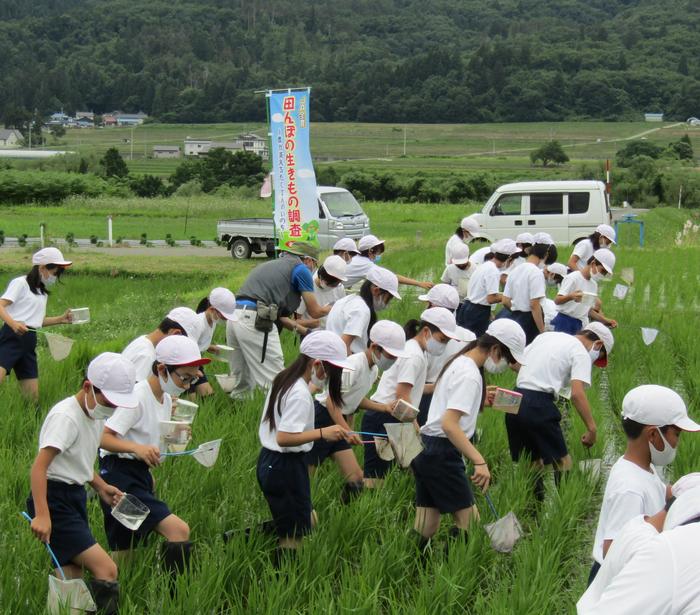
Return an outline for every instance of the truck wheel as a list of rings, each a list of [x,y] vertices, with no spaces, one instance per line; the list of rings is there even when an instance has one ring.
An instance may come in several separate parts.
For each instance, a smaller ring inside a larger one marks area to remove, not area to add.
[[[250,258],[252,251],[251,247],[248,241],[244,238],[239,238],[234,241],[230,246],[231,254],[234,259],[246,259]]]
[[[275,249],[266,251],[266,254],[267,258],[272,259],[276,258],[275,257]]]

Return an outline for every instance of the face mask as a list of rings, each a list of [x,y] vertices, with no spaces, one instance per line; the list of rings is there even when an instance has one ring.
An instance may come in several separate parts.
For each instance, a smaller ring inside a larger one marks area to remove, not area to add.
[[[591,274],[591,279],[596,282],[604,281],[606,277],[605,275],[599,272],[597,272]]]
[[[649,446],[652,464],[656,466],[665,466],[673,462],[676,456],[677,450],[671,446],[667,440],[664,437],[660,429],[657,426],[657,430],[664,444],[664,448],[662,451],[658,451],[650,441]]]
[[[386,371],[392,367],[396,361],[396,358],[391,358],[386,356],[381,353],[377,355],[372,352],[372,358],[375,365],[382,371]]]
[[[56,275],[49,274],[46,279],[42,279],[44,286],[49,287],[55,285],[58,279]]]
[[[462,239],[465,244],[468,244],[472,242],[473,238],[471,235]]]
[[[502,357],[497,363],[489,356],[484,363],[484,367],[486,371],[493,374],[497,374],[502,373],[506,371],[508,367],[508,363],[506,359]]]
[[[589,355],[591,359],[591,362],[594,363],[599,359],[600,355],[600,349],[593,347],[589,350]]]
[[[324,389],[326,385],[326,381],[327,377],[324,372],[324,378],[318,378],[315,367],[311,370],[311,382],[316,388],[320,389]]]
[[[115,408],[108,407],[98,403],[96,397],[95,391],[93,386],[91,384],[91,389],[92,395],[95,405],[92,409],[86,406],[89,416],[94,420],[105,420],[109,418],[114,414]]]
[[[317,280],[317,285],[319,289],[323,290],[327,288],[327,286],[326,282],[320,279]]]
[[[446,343],[440,342],[432,336],[427,340],[426,348],[426,352],[432,356],[436,357],[441,355],[445,352],[446,348]]]
[[[557,285],[556,281],[554,279],[548,278],[545,281],[547,286],[549,287],[553,287]]]
[[[375,254],[374,261],[372,261],[376,264],[380,262],[382,257],[382,255],[381,254],[377,254],[376,256]]]
[[[546,265],[544,261],[545,260],[541,260],[537,265],[540,270],[544,270],[546,266]]]
[[[173,380],[172,375],[170,373],[167,381],[163,379],[162,375],[158,374],[160,386],[163,392],[167,393],[172,396],[179,396],[188,389],[186,388],[182,388],[176,385]]]
[[[384,298],[380,296],[381,297],[374,297],[373,300],[373,307],[375,312],[380,312],[387,308],[387,302]]]

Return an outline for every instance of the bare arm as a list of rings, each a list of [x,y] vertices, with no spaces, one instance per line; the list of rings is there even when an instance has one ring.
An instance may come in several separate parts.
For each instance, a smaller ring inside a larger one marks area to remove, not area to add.
[[[544,332],[545,328],[544,319],[543,313],[541,305],[541,298],[530,299],[530,306],[533,318],[538,329],[540,333]]]
[[[338,441],[349,437],[348,431],[338,425],[326,427],[295,433],[278,431],[276,436],[277,444],[281,447],[294,447],[320,440]]]
[[[424,289],[428,290],[435,285],[431,282],[423,282],[398,274],[397,273],[397,277],[400,284],[420,287]]]
[[[0,299],[0,319],[6,323],[13,331],[16,335],[22,335],[28,331],[28,328],[25,323],[14,320],[7,311],[6,308],[13,303],[6,299]]]
[[[495,304],[503,302],[504,298],[506,297],[499,293],[493,293],[488,295],[487,295],[486,299],[489,304]],[[508,301],[510,305],[510,298],[508,298]]]
[[[583,422],[588,432],[582,436],[581,440],[583,445],[589,448],[595,443],[597,428],[591,412],[589,402],[588,402],[583,381],[577,380],[571,380],[571,400]]]
[[[511,298],[504,294],[502,294],[501,297],[501,302],[507,309],[511,309],[512,305],[512,303]]]
[[[370,410],[380,412],[391,413],[394,403],[386,404],[376,402],[366,397],[362,399],[359,405],[359,409]]]
[[[89,483],[100,497],[108,506],[113,507],[115,506],[124,494],[116,487],[107,483],[95,472],[92,479]]]
[[[589,319],[600,322],[608,327],[613,328],[617,327],[617,321],[616,321],[605,316],[602,311],[591,309],[589,312]]]
[[[575,254],[572,254],[569,259],[567,263],[567,267],[573,271],[577,271],[578,269],[579,256]]]
[[[352,353],[351,346],[356,337],[351,335],[346,334],[342,334],[341,337],[347,348],[347,353],[349,357]]]
[[[72,315],[70,310],[66,310],[66,312],[59,316],[49,317],[45,317],[42,323],[42,326],[50,326],[62,324],[70,324],[72,321]]]
[[[413,385],[409,383],[398,383],[396,389],[396,395],[397,399],[402,399],[407,402],[411,404],[411,394],[413,387]]]
[[[485,491],[488,489],[490,478],[490,473],[483,457],[467,437],[460,427],[459,422],[462,415],[459,411],[448,408],[445,412],[441,421],[441,426],[447,437],[450,441],[460,452],[465,457],[474,464],[475,470],[471,480]]]
[[[323,307],[320,306],[314,293],[307,291],[301,293],[306,305],[307,311],[312,318],[318,319],[327,315],[331,310],[332,306],[328,305]]]
[[[583,293],[580,289],[572,293],[566,294],[559,294],[555,297],[554,301],[556,305],[561,305],[573,301],[579,303],[583,297]]]
[[[36,537],[42,542],[47,543],[50,541],[51,529],[51,522],[47,499],[47,471],[50,464],[59,453],[58,449],[51,447],[41,448],[31,468],[30,479],[31,492],[35,510],[35,516],[31,523],[31,528]]]
[[[101,448],[114,453],[128,453],[136,455],[137,457],[151,467],[156,466],[160,464],[160,452],[157,446],[139,444],[123,438],[110,428],[105,427],[103,433],[100,444]]]
[[[303,335],[307,332],[305,327],[297,321],[289,317],[280,317],[279,320],[283,328],[287,329],[293,332],[298,333]]]

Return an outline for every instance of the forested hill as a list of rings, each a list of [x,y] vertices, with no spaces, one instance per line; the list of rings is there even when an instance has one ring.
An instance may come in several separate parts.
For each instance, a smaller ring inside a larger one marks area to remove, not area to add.
[[[0,0],[0,112],[7,124],[23,110],[144,111],[163,121],[188,122],[264,119],[264,99],[253,91],[271,87],[312,85],[312,118],[317,121],[436,122],[528,121],[585,118],[638,118],[643,111],[664,111],[668,119],[700,115],[700,5],[697,0],[414,0]]]

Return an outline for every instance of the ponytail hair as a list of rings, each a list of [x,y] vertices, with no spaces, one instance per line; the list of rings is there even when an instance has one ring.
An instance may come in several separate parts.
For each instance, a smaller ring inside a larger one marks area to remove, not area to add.
[[[557,261],[558,251],[555,244],[534,244],[531,249],[530,254],[537,256],[540,260],[544,260],[545,264],[548,265],[552,264]]]
[[[42,281],[39,269],[40,265],[34,265],[26,276],[27,283],[32,294],[39,295],[49,295],[50,293]],[[65,269],[63,266],[53,264],[49,264],[45,267],[59,279],[63,273]]]
[[[410,319],[404,326],[404,332],[407,340],[415,338],[419,332],[425,327],[428,327],[431,332],[438,332],[439,328],[431,323],[424,321],[416,319]]]
[[[374,307],[374,297],[371,291],[373,284],[369,280],[365,280],[360,288],[359,295],[363,300],[369,309],[370,313],[370,317],[367,329],[368,347],[369,345],[369,332],[378,319]]]
[[[281,404],[283,398],[300,378],[304,375],[309,365],[314,359],[301,353],[291,365],[277,374],[273,380],[263,421],[268,422],[270,431],[276,428],[276,415],[281,416]],[[330,400],[338,407],[342,406],[343,400],[341,391],[342,373],[342,368],[323,361],[322,363],[328,377],[328,392]]]
[[[463,230],[460,225],[456,230],[455,233],[460,239],[464,240],[464,230]]]
[[[600,241],[601,235],[599,232],[595,231],[588,237],[591,242],[594,249],[594,251],[600,249]]]
[[[200,301],[197,306],[195,312],[199,314],[205,312],[211,305],[208,296],[207,296],[200,300]]]

